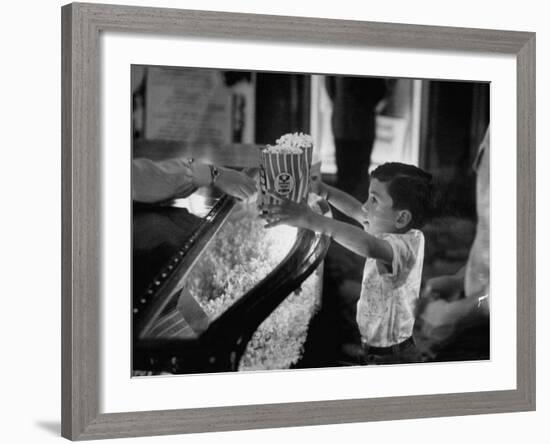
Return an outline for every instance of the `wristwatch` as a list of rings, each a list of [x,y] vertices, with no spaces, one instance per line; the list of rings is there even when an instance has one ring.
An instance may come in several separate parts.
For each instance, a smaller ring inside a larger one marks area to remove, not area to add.
[[[220,174],[220,173],[217,167],[213,165],[209,165],[210,172],[211,178],[211,185],[215,184],[215,183],[218,178]]]

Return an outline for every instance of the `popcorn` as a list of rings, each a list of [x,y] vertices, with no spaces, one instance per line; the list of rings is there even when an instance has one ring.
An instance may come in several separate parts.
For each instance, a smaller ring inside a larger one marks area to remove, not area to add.
[[[307,198],[309,190],[313,143],[312,136],[302,133],[288,133],[276,140],[276,145],[267,145],[260,153],[260,186],[261,192],[259,198],[259,204],[270,204],[276,201],[266,193],[268,192],[285,197],[298,203]]]
[[[300,148],[296,147],[288,147],[273,145],[267,145],[262,151],[266,153],[283,154],[302,154],[303,152],[304,151]]]
[[[301,133],[291,133],[285,134],[276,140],[276,145],[267,145],[263,152],[279,153],[290,153],[299,154],[303,153],[303,149],[312,148],[313,146],[313,140],[311,136],[300,132]]]

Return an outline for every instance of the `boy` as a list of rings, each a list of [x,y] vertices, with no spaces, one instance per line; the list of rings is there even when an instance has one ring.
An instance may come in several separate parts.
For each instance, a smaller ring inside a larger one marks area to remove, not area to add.
[[[424,252],[424,236],[420,230],[431,209],[432,191],[433,187],[431,175],[414,166],[400,163],[386,163],[375,169],[371,175],[368,200],[363,204],[344,192],[319,181],[315,183],[314,190],[340,211],[359,222],[363,228],[316,214],[306,205],[298,204],[277,196],[281,203],[266,208],[267,227],[286,224],[311,230],[331,236],[334,240],[350,250],[366,258],[363,276],[361,294],[357,307],[357,322],[361,335],[367,363],[393,363],[410,361],[414,355],[414,343],[412,336],[414,321],[414,307],[419,294]]]

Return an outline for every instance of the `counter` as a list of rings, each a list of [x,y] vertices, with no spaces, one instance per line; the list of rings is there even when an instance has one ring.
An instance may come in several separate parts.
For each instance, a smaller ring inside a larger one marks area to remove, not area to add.
[[[310,320],[321,304],[322,260],[330,243],[327,237],[285,226],[265,229],[263,220],[259,219],[255,203],[241,203],[228,196],[217,195],[214,190],[204,189],[187,198],[162,206],[133,204],[133,376],[146,375],[280,369],[289,368],[300,359]],[[318,206],[318,212],[329,209]]]

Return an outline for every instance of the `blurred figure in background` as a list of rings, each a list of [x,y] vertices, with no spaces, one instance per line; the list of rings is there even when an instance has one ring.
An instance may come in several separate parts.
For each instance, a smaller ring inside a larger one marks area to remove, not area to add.
[[[376,106],[385,97],[387,90],[385,79],[364,77],[326,76],[326,88],[333,105],[332,124],[336,154],[338,188],[350,194],[362,201],[368,193],[369,172],[370,160],[376,133]]]
[[[419,346],[427,357],[438,361],[480,359],[489,359],[490,334],[489,327],[490,257],[490,129],[488,128],[482,140],[474,166],[477,174],[476,183],[476,202],[477,220],[476,235],[466,265],[454,275],[432,278],[427,282],[417,309],[417,323],[415,327],[415,337]]]

